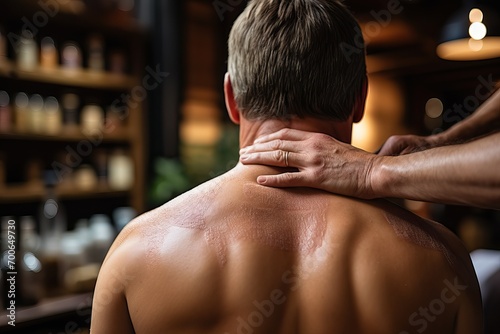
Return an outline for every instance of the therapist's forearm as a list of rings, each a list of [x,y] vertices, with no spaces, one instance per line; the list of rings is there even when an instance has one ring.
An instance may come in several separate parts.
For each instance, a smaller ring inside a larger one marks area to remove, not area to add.
[[[465,144],[440,147],[408,155],[393,157],[381,157],[377,159],[372,168],[371,177],[371,185],[376,197],[398,197],[416,200],[452,204],[457,204],[500,209],[500,132]]]
[[[464,142],[479,137],[483,136],[492,132],[500,130],[500,88],[470,116],[464,120],[456,124],[445,132],[434,136],[441,145],[452,144],[458,142]]]

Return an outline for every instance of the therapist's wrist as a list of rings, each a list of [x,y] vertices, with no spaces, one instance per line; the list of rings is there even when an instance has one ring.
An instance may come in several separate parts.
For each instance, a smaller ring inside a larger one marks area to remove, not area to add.
[[[449,145],[455,142],[456,142],[458,134],[461,132],[459,131],[452,131],[448,130],[443,132],[426,137],[427,143],[427,148],[425,149],[429,149],[444,146]]]
[[[393,163],[394,157],[390,156],[375,156],[371,163],[371,167],[367,176],[367,181],[369,185],[370,193],[370,198],[375,198],[394,197],[390,190],[393,183],[393,175],[391,171],[393,169],[392,165]]]
[[[477,130],[471,127],[466,121],[459,123],[447,130],[438,134],[431,136],[431,139],[434,143],[433,147],[439,147],[448,145],[452,145],[470,140],[477,136]]]

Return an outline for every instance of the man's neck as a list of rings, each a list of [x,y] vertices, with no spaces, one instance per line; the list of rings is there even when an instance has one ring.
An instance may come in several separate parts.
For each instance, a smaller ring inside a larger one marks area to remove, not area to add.
[[[352,131],[352,120],[348,120],[343,122],[322,120],[320,119],[308,118],[300,119],[296,118],[289,120],[276,120],[276,119],[260,121],[251,121],[241,118],[240,127],[240,148],[242,148],[253,144],[254,140],[261,136],[273,133],[284,128],[289,128],[306,131],[323,133],[343,142],[350,143]]]

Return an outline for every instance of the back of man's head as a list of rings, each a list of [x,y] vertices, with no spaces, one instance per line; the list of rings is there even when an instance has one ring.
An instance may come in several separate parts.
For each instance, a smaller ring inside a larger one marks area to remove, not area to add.
[[[348,119],[357,103],[362,98],[366,75],[365,56],[358,24],[350,12],[337,0],[250,0],[246,9],[235,22],[229,38],[229,49],[228,68],[237,106],[244,117],[248,119],[289,119],[293,117],[311,117],[323,119],[343,121]],[[358,52],[345,54],[345,45],[360,47]]]

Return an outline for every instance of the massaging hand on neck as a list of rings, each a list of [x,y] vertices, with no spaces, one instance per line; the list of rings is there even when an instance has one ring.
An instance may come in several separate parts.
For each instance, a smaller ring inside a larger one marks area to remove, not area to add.
[[[383,146],[378,155],[365,152],[323,134],[287,129],[257,139],[253,145],[242,149],[240,153],[240,161],[245,164],[263,164],[277,166],[285,166],[285,152],[289,152],[287,158],[289,165],[298,169],[296,173],[285,173],[273,176],[260,176],[257,180],[259,184],[275,187],[312,187],[344,195],[368,199],[383,197],[396,197],[452,204],[460,204],[500,209],[500,174],[497,169],[500,163],[500,92],[499,90],[470,117],[441,134],[429,137],[411,136],[392,136]],[[468,143],[457,145],[450,145],[460,141]]]

